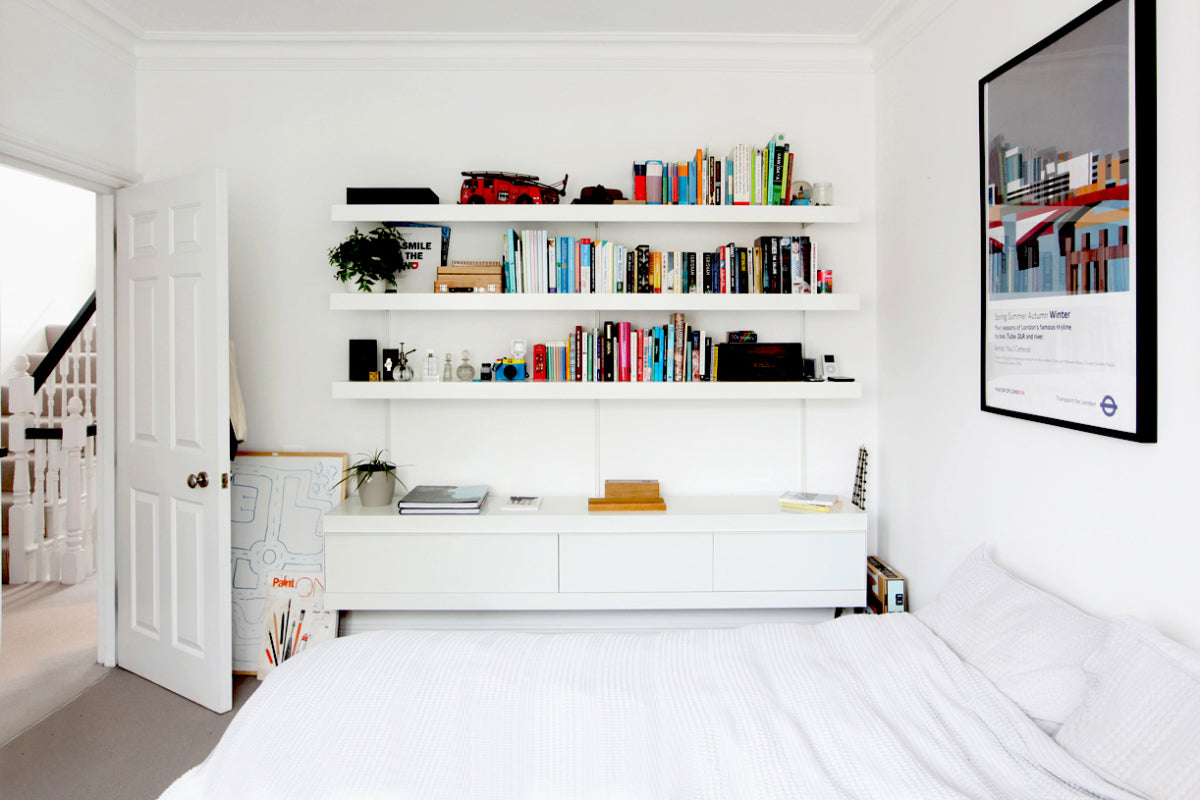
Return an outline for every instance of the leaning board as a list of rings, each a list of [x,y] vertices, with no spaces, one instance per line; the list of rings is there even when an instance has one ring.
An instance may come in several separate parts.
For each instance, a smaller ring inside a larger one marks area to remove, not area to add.
[[[323,562],[324,542],[322,521],[323,513],[336,507],[344,498],[344,484],[339,484],[348,461],[345,453],[289,453],[239,452],[232,463],[231,532],[233,631],[233,668],[235,672],[256,673],[269,573],[282,570],[321,571]]]

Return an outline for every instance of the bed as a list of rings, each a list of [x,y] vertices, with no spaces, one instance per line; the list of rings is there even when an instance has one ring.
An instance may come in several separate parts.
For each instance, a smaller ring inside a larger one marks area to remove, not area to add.
[[[1089,798],[1179,800],[1200,798],[1200,656],[1133,620],[1099,620],[1006,574],[981,548],[960,568],[937,599],[918,614],[850,615],[816,625],[768,623],[721,629],[624,632],[400,631],[361,633],[316,647],[276,669],[241,710],[209,757],[173,783],[161,800],[248,798],[555,798],[921,798]]]

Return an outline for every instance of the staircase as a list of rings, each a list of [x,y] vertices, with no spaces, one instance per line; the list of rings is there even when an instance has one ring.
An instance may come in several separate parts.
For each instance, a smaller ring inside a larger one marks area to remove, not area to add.
[[[68,326],[46,326],[44,349],[18,358],[17,375],[0,388],[0,433],[6,446],[0,469],[3,545],[3,582],[15,584],[40,581],[80,582],[95,571],[96,546],[95,433],[97,362],[93,296]]]

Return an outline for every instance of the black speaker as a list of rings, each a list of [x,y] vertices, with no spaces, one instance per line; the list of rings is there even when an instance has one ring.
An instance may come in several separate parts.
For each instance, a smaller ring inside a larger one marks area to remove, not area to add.
[[[371,339],[355,339],[349,341],[349,381],[370,381],[370,373],[378,371],[378,349],[377,340]]]

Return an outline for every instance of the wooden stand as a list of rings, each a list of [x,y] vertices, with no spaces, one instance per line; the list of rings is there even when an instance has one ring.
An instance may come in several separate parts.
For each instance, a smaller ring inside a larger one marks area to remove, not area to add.
[[[588,498],[588,512],[619,511],[666,511],[666,503],[660,496],[659,483],[655,480],[607,480],[605,484],[605,496],[601,498]]]

